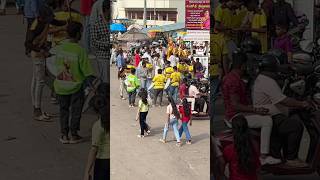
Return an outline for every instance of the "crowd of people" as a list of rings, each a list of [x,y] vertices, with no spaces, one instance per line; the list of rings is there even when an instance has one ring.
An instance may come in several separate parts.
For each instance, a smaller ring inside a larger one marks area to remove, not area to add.
[[[51,103],[59,105],[60,142],[64,144],[77,144],[85,141],[79,134],[84,103],[86,100],[86,91],[93,92],[97,95],[90,100],[90,106],[96,110],[97,115],[97,119],[92,128],[92,147],[89,154],[84,180],[92,179],[99,180],[106,179],[109,175],[109,118],[107,117],[109,110],[109,56],[109,33],[107,24],[109,23],[110,15],[109,11],[110,7],[109,1],[105,0],[92,1],[90,0],[82,0],[80,12],[72,8],[73,1],[69,0],[52,0],[48,1],[42,0],[26,0],[24,4],[24,14],[28,23],[25,44],[25,48],[26,56],[31,59],[33,74],[31,88],[31,93],[33,109],[33,119],[42,122],[53,122],[53,115],[43,111],[43,89],[46,84],[51,91]],[[94,51],[95,55],[95,61],[89,58],[89,54]],[[93,67],[93,62],[97,63],[98,70],[96,72]],[[48,64],[53,65],[50,69]]]
[[[293,42],[288,32],[289,28],[303,29],[299,22],[291,5],[284,0],[265,0],[261,3],[257,0],[220,0],[214,11],[214,22],[211,46],[212,50],[210,73],[213,85],[212,95],[213,105],[220,91],[222,92],[225,110],[225,124],[232,129],[233,141],[229,146],[222,147],[218,140],[213,137],[212,141],[215,165],[219,162],[219,167],[212,170],[216,179],[222,178],[226,164],[229,168],[230,173],[229,179],[254,180],[260,176],[261,166],[283,163],[287,166],[294,167],[307,167],[306,163],[299,159],[298,154],[303,131],[303,125],[301,120],[297,115],[295,109],[304,109],[313,107],[308,101],[300,101],[284,95],[277,81],[277,67],[281,64],[292,64]],[[259,67],[259,71],[253,81],[252,86],[248,86],[243,80],[247,74],[248,51],[261,55]],[[261,129],[260,148],[255,148],[250,136],[250,129],[257,129]],[[267,52],[275,49],[285,55],[281,57]]]
[[[161,43],[153,43],[150,45],[145,45],[138,47],[134,47],[127,51],[123,50],[121,45],[114,45],[112,48],[111,61],[115,63],[118,70],[118,77],[120,84],[120,98],[125,100],[125,94],[128,94],[129,108],[136,107],[136,96],[138,95],[141,99],[138,104],[137,120],[140,120],[141,132],[137,137],[143,137],[150,133],[150,128],[146,123],[146,117],[151,107],[164,106],[163,98],[165,95],[168,99],[167,111],[168,117],[165,124],[163,137],[160,142],[166,142],[166,136],[169,126],[173,128],[179,146],[182,132],[185,131],[187,138],[187,143],[190,144],[191,140],[187,125],[191,120],[192,115],[199,114],[206,114],[208,110],[209,104],[207,96],[209,92],[201,92],[197,84],[205,78],[205,68],[201,63],[199,58],[194,58],[181,37],[176,39],[169,37],[167,47]],[[178,129],[179,119],[181,123],[180,129]],[[204,109],[206,103],[207,105],[207,110]]]

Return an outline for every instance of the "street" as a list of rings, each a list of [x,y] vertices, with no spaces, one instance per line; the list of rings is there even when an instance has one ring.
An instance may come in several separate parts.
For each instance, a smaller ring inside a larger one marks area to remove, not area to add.
[[[59,141],[60,136],[59,119],[55,118],[55,122],[51,123],[37,122],[32,119],[32,108],[30,90],[32,71],[32,65],[31,60],[24,55],[24,42],[25,38],[26,24],[22,24],[22,16],[12,15],[0,16],[0,38],[1,46],[0,51],[1,57],[0,74],[0,107],[0,164],[1,180],[79,180],[83,178],[85,166],[90,146],[91,126],[97,120],[97,116],[91,112],[84,114],[82,118],[80,135],[84,136],[87,142],[76,145],[62,145]],[[44,111],[55,114],[59,111],[57,105],[50,105],[49,89],[45,88],[43,96],[43,107]],[[14,9],[10,9],[9,13],[15,13]]]
[[[151,135],[140,139],[137,136],[139,132],[139,123],[135,121],[137,108],[133,108],[129,109],[127,100],[121,100],[119,94],[119,82],[116,77],[117,73],[115,67],[111,67],[111,74],[111,124],[111,180],[138,180],[142,179],[159,180],[163,179],[172,180],[193,180],[197,179],[201,180],[205,180],[209,179],[210,142],[209,139],[209,120],[194,120],[193,125],[189,128],[192,138],[193,145],[186,145],[184,134],[182,138],[183,143],[182,147],[177,147],[173,137],[172,129],[170,129],[168,136],[169,143],[164,144],[158,141],[162,136],[162,131],[166,117],[166,106],[151,108],[147,117],[147,122],[151,127]]]

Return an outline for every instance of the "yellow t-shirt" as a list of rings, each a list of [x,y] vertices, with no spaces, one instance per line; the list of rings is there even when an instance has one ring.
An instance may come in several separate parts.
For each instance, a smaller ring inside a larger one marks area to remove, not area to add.
[[[165,84],[166,80],[166,78],[163,74],[159,74],[157,75],[153,78],[154,88],[155,89],[164,89]]]
[[[228,54],[228,50],[226,42],[222,34],[212,34],[210,44],[212,52],[210,55],[210,62],[211,66],[209,67],[209,71],[210,75],[214,76],[219,74],[218,69],[218,65],[221,64],[222,60],[222,58]]]
[[[182,64],[178,63],[177,66],[178,71],[182,73],[189,71],[188,70],[188,65],[186,64]]]
[[[173,67],[168,67],[166,68],[165,69],[165,73],[164,73],[166,78],[168,78],[166,79],[170,78],[171,75],[174,71]]]
[[[180,83],[181,79],[181,73],[179,72],[173,72],[170,77],[171,81],[171,86],[173,86],[178,87]]]
[[[237,13],[233,15],[232,18],[232,27],[235,28],[239,28],[241,25],[244,19],[248,12],[247,8],[243,6],[235,12]]]
[[[194,70],[192,65],[190,65],[189,67],[188,65],[189,72],[192,73],[193,71]]]
[[[252,20],[252,25],[251,27],[255,29],[264,28],[268,27],[267,26],[267,19],[265,14],[263,10],[262,9],[259,13],[255,13]],[[267,51],[268,47],[267,46],[267,33],[260,33],[252,32],[252,37],[257,38],[259,40],[260,40],[262,48],[262,53],[268,52]]]
[[[216,9],[215,12],[214,17],[216,22],[220,22],[221,25],[226,28],[232,28],[232,21],[233,15],[230,9],[226,8],[222,8],[220,4]],[[228,34],[224,33],[225,37],[225,39],[227,42],[230,38],[230,36]],[[220,33],[221,32],[215,31],[216,33]]]
[[[141,99],[140,101],[139,99],[139,104],[138,108],[139,106],[139,111],[142,112],[148,112],[149,110],[149,105],[148,104],[144,104]]]

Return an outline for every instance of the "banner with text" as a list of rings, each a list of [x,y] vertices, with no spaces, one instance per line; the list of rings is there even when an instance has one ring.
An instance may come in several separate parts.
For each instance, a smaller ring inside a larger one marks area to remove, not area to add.
[[[188,30],[209,30],[210,28],[210,0],[186,0],[186,6],[185,25]]]

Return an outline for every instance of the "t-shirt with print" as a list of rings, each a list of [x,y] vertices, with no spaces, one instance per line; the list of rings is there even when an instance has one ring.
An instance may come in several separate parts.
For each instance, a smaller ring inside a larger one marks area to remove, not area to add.
[[[157,75],[153,78],[154,88],[155,89],[164,89],[165,84],[166,80],[165,76],[163,74],[159,74]]]
[[[83,82],[87,76],[93,75],[93,70],[87,54],[85,50],[79,44],[71,42],[67,40],[60,45],[56,47],[56,53],[57,51],[56,58],[55,67],[58,74],[54,82],[54,89],[57,95],[70,95],[75,93],[82,89]]]
[[[99,120],[94,123],[92,130],[92,146],[97,147],[97,153],[96,158],[99,159],[110,159],[110,149],[109,151],[110,145],[110,137],[109,133],[107,133],[101,125],[101,121]]]
[[[277,104],[285,99],[286,99],[286,95],[283,94],[281,89],[280,87],[275,80],[267,76],[260,74],[256,79],[253,86],[253,90],[252,94],[253,100],[253,105],[256,107],[263,107],[269,109],[269,113],[272,115],[276,115],[282,113],[286,114],[288,113],[288,109],[284,106]]]
[[[139,111],[142,112],[148,112],[149,108],[149,105],[142,102],[144,101],[140,100],[139,99],[138,108],[139,106]]]

